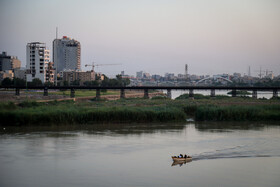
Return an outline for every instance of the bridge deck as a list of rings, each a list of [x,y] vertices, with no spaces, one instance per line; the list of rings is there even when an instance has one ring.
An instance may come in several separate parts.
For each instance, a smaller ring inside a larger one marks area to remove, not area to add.
[[[124,90],[142,90],[146,89],[151,90],[149,89],[166,90],[252,90],[265,91],[280,90],[280,87],[263,87],[237,86],[236,87],[232,86],[134,86],[128,87],[116,86],[108,86],[104,87],[96,86],[31,86],[27,87],[23,86],[0,86],[0,88],[15,89],[66,89],[76,89],[74,90],[81,89],[92,89],[94,90],[99,89],[103,89]]]

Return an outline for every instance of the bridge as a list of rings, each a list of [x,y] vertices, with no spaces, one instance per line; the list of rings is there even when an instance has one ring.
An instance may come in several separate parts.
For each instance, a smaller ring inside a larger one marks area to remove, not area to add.
[[[206,80],[215,79],[221,79],[230,83],[232,83],[232,81],[230,79],[222,77],[223,76],[218,76],[214,77],[207,77],[198,81],[195,83],[196,85]]]
[[[171,99],[171,90],[189,90],[189,97],[194,97],[194,90],[210,90],[210,95],[211,97],[215,97],[215,91],[218,90],[228,90],[232,91],[232,97],[236,97],[237,95],[237,90],[253,91],[252,92],[252,96],[253,98],[257,98],[257,92],[260,91],[266,91],[273,92],[273,97],[278,97],[278,91],[280,90],[280,86],[276,87],[264,87],[258,86],[260,87],[240,86],[125,86],[108,86],[104,87],[98,86],[31,86],[27,87],[23,86],[0,86],[0,89],[14,89],[15,91],[15,95],[19,96],[20,94],[20,90],[26,89],[37,90],[44,90],[44,96],[48,96],[48,90],[71,90],[70,95],[70,97],[74,98],[75,96],[75,90],[96,90],[96,99],[100,98],[101,93],[100,95],[101,90],[107,89],[110,90],[120,90],[120,98],[125,98],[125,90],[144,90],[144,98],[149,98],[149,90],[167,90],[167,97]]]

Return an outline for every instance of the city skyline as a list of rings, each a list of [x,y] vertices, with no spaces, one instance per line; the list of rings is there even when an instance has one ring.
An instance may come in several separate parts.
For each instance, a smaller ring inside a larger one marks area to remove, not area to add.
[[[178,74],[183,73],[185,64],[189,64],[189,74],[210,75],[224,73],[231,74],[235,72],[247,73],[249,65],[251,69],[251,74],[257,76],[260,67],[273,71],[276,76],[280,74],[280,57],[279,53],[280,45],[280,11],[280,2],[271,0],[245,1],[223,1],[215,0],[210,2],[204,1],[182,1],[178,0],[172,1],[165,0],[161,1],[147,1],[135,2],[122,0],[116,1],[84,1],[80,2],[72,1],[34,1],[30,0],[18,1],[14,0],[10,1],[5,0],[0,2],[0,25],[0,51],[6,51],[10,54],[18,57],[22,62],[22,67],[26,65],[25,47],[27,43],[38,41],[45,43],[52,53],[52,42],[56,36],[56,27],[58,27],[58,38],[68,36],[81,42],[81,68],[88,71],[91,67],[85,68],[85,65],[94,61],[99,64],[114,63],[119,63],[123,65],[96,69],[108,75],[118,74],[123,70],[128,74],[134,75],[138,70],[162,75],[167,72]],[[9,14],[12,9],[14,14]]]

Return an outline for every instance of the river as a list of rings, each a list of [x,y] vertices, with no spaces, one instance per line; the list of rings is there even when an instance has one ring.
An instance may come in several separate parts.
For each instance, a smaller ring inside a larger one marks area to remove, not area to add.
[[[263,98],[268,99],[272,98],[273,94],[271,91],[258,91],[257,93],[257,97],[258,99]],[[173,100],[181,95],[185,94],[189,94],[189,90],[171,90],[171,96]],[[201,94],[205,96],[210,96],[210,90],[194,90],[194,94]],[[231,96],[230,94],[226,94],[231,90],[225,91],[227,90],[215,90],[215,95],[220,95]],[[167,91],[162,89],[163,93],[167,94]],[[252,94],[252,91],[248,91],[248,92]],[[252,97],[252,95],[248,95],[248,97]]]
[[[226,122],[212,123],[208,122],[198,123],[191,122],[186,124],[122,124],[100,125],[70,126],[35,127],[1,127],[0,134],[0,186],[16,187],[23,186],[57,187],[64,186],[69,187],[73,186],[118,187],[144,186],[157,187],[170,186],[174,187],[189,186],[205,186],[214,187],[218,186],[229,187],[244,186],[265,187],[278,187],[280,183],[280,128],[277,124],[261,123],[234,123]],[[181,153],[193,155],[193,162],[177,164],[171,160],[171,155],[177,155]]]

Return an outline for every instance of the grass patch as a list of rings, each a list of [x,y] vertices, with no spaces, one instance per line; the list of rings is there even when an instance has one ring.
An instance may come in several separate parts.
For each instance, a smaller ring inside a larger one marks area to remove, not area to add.
[[[269,105],[247,106],[223,106],[208,105],[204,106],[200,106],[196,108],[195,117],[196,121],[203,121],[207,120],[214,121],[249,121],[270,120],[280,120],[280,106],[278,105]]]
[[[158,97],[151,99],[134,98],[122,99],[111,101],[106,101],[102,100],[98,101],[93,100],[90,102],[86,101],[82,102],[75,102],[71,100],[67,101],[56,101],[44,103],[38,103],[34,101],[25,101],[18,104],[17,105],[11,102],[4,103],[0,103],[0,114],[1,124],[9,125],[48,124],[63,124],[86,123],[108,123],[137,122],[141,123],[152,122],[162,122],[185,121],[187,117],[191,117],[198,121],[262,121],[267,120],[280,121],[280,99],[266,100],[252,99],[236,97],[236,98],[222,96],[214,99],[203,98],[191,100],[187,99],[178,99],[174,100]]]

